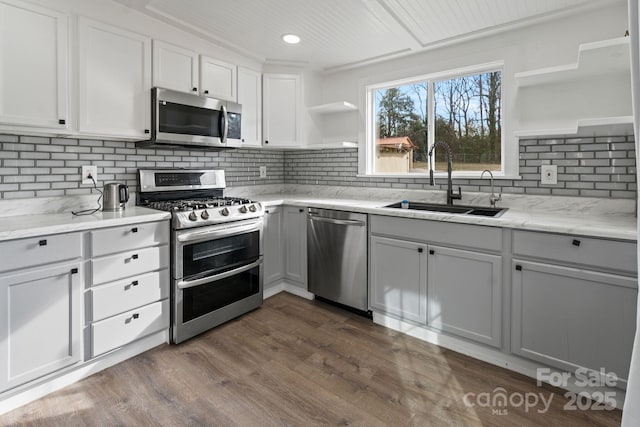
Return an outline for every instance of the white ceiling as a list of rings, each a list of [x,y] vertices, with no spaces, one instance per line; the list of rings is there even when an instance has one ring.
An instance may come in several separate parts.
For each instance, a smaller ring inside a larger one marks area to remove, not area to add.
[[[470,36],[503,29],[587,7],[592,7],[617,0],[330,0],[114,0],[137,10],[265,63],[277,63],[303,65],[327,71],[331,71],[373,62],[400,54],[417,51]],[[301,37],[301,43],[294,46],[284,44],[280,36],[286,33],[295,33]]]

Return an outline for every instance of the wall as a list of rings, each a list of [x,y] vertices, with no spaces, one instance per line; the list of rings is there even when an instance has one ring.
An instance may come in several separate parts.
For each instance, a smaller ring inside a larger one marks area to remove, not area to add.
[[[268,184],[280,184],[284,182],[283,151],[274,151],[243,149],[209,152],[183,150],[136,148],[133,142],[53,138],[29,136],[0,135],[0,198],[7,199],[92,194],[92,185],[80,184],[81,166],[90,164],[98,166],[98,187],[109,181],[123,182],[129,185],[132,191],[137,191],[136,173],[138,168],[185,167],[220,168],[225,170],[227,187]],[[267,166],[267,179],[259,179],[259,166]]]
[[[636,179],[635,146],[633,136],[524,140],[519,143],[521,180],[495,180],[496,192],[543,195],[619,198],[635,199],[637,190]],[[434,189],[429,184],[427,177],[411,178],[358,177],[358,149],[319,150],[284,153],[284,179],[287,184],[301,184],[351,186],[363,186],[412,189]],[[486,175],[484,180],[476,179],[454,179],[454,186],[461,186],[463,192],[490,192],[489,180]],[[540,168],[542,164],[558,165],[558,185],[540,185]],[[446,178],[437,178],[435,188],[447,190]]]

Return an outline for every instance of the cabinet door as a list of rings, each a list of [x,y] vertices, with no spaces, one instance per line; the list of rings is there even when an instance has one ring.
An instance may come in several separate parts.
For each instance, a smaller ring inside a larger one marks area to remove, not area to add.
[[[426,251],[426,245],[412,242],[376,236],[371,236],[370,245],[370,302],[371,308],[408,320],[423,324],[426,323],[427,262]]]
[[[153,86],[165,88],[183,92],[197,94],[198,92],[198,55],[196,52],[161,41],[153,40]]]
[[[254,146],[259,148],[262,144],[262,114],[261,110],[262,106],[262,79],[260,73],[246,68],[238,67],[238,86],[237,91],[238,103],[242,105],[241,130],[242,142],[242,146],[247,147]]]
[[[290,280],[296,282],[302,287],[307,288],[306,265],[306,216],[304,208],[292,207],[284,207],[284,214],[285,244],[285,277]]]
[[[263,74],[263,133],[264,143],[270,146],[295,146],[300,145],[299,137],[300,127],[300,111],[302,107],[301,86],[301,77],[297,75]]]
[[[1,0],[0,5],[0,68],[2,76],[0,87],[0,125],[14,125],[47,128],[59,131],[68,128],[68,20],[66,15],[19,1],[9,0]]]
[[[201,94],[209,97],[236,102],[237,98],[236,91],[236,80],[237,74],[236,65],[201,55],[200,60],[200,72]]]
[[[264,249],[264,281],[265,285],[277,281],[283,277],[283,246],[282,209],[279,207],[270,207],[265,211],[264,220],[264,233],[263,237]]]
[[[500,256],[434,246],[429,246],[427,291],[428,297],[428,313],[427,324],[432,327],[500,348],[501,340],[502,273]]]
[[[512,352],[563,369],[572,371],[579,367],[586,367],[597,371],[603,368],[608,372],[614,372],[620,379],[627,379],[636,323],[637,279],[539,263],[514,261],[512,299]]]
[[[148,138],[150,129],[151,38],[80,17],[79,22],[79,133],[141,139]]]
[[[0,337],[0,357],[3,361],[0,365],[0,390],[9,389],[78,362],[80,358],[81,323],[82,263],[73,263],[25,272],[0,278]]]

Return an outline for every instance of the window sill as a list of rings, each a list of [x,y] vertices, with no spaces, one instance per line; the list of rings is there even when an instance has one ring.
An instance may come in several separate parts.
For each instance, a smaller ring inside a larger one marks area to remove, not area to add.
[[[356,178],[406,178],[429,179],[429,173],[416,173],[414,174],[357,174]],[[481,172],[470,172],[466,173],[462,172],[463,173],[453,173],[452,178],[455,179],[480,179]],[[494,174],[494,180],[520,180],[523,178],[518,175],[500,175]],[[447,174],[445,173],[434,173],[434,179],[447,179]],[[488,179],[490,177],[486,175],[484,179]]]

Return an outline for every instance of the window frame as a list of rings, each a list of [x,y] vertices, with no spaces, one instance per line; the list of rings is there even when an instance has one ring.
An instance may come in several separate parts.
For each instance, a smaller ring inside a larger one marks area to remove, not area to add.
[[[518,175],[518,169],[517,160],[514,167],[509,167],[510,157],[514,157],[513,153],[506,147],[504,130],[505,106],[504,61],[495,61],[493,62],[414,76],[382,81],[363,82],[360,89],[364,91],[365,115],[364,144],[365,148],[359,176],[370,177],[422,178],[429,177],[429,173],[401,173],[375,172],[375,165],[376,147],[375,143],[376,133],[375,100],[375,91],[382,89],[386,89],[419,82],[428,82],[427,100],[428,128],[428,145],[430,149],[435,141],[435,117],[434,104],[435,94],[434,90],[436,82],[467,76],[497,71],[501,72],[501,141],[501,170],[493,174],[495,178],[512,179]],[[455,167],[452,174],[453,178],[478,178],[483,171],[461,171],[455,172]],[[434,177],[446,177],[446,172],[434,172]]]

